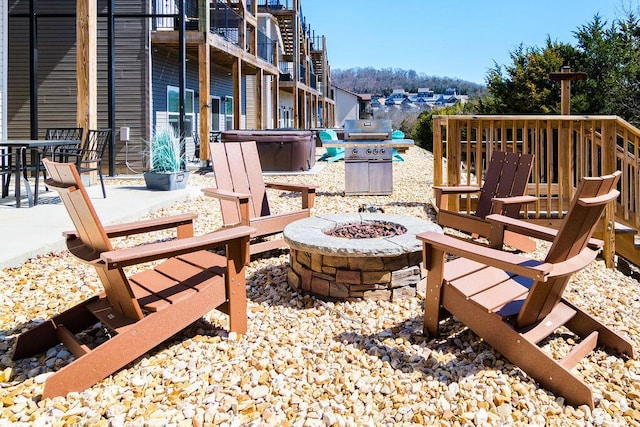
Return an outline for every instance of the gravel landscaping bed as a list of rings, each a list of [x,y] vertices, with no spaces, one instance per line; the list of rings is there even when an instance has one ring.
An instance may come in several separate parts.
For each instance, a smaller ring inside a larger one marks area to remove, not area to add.
[[[245,336],[226,333],[226,318],[215,311],[117,373],[82,392],[52,399],[40,399],[45,378],[73,358],[61,344],[41,356],[12,362],[12,346],[19,332],[102,290],[94,270],[81,264],[65,252],[52,253],[29,260],[20,267],[0,270],[0,425],[89,425],[118,426],[293,425],[297,426],[344,425],[568,425],[640,426],[640,361],[620,358],[599,347],[575,367],[594,392],[597,407],[592,411],[587,406],[573,407],[541,387],[453,318],[443,323],[441,338],[422,337],[423,294],[396,302],[376,301],[329,302],[295,292],[287,283],[288,251],[280,251],[252,261],[247,271],[249,329]],[[327,163],[318,174],[271,176],[264,180],[319,185],[313,213],[357,212],[363,204],[384,208],[385,213],[434,219],[429,200],[432,193],[432,154],[414,146],[404,154],[405,162],[394,162],[394,193],[390,196],[344,196],[344,162]],[[564,296],[630,338],[640,350],[640,290],[637,280],[614,269],[607,269],[599,259],[574,276]],[[199,214],[194,226],[196,235],[212,231],[222,224],[217,200],[198,195],[185,203],[156,211],[154,217],[189,211]],[[300,200],[270,189],[270,201],[275,212],[293,209]],[[167,237],[160,233],[117,240],[116,246],[128,246]],[[568,350],[559,335],[542,343],[547,351],[559,356]],[[191,173],[190,185],[213,186],[213,176]],[[99,328],[86,334],[89,341],[103,339],[104,332]],[[108,179],[108,185],[131,185],[131,180]],[[536,256],[543,256],[548,246],[542,242]]]

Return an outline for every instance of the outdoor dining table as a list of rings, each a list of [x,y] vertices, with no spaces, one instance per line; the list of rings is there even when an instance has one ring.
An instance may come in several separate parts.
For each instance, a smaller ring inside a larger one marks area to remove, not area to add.
[[[38,204],[38,194],[31,189],[28,179],[28,172],[29,168],[27,162],[26,154],[28,150],[32,150],[32,164],[36,166],[36,190],[39,177],[39,167],[41,160],[41,155],[44,149],[50,149],[52,154],[55,147],[75,145],[79,144],[80,140],[0,140],[0,148],[8,148],[10,153],[14,149],[16,149],[16,155],[10,157],[15,158],[14,172],[15,174],[15,187],[16,207],[21,208],[21,176],[24,181],[30,208]],[[3,189],[3,196],[5,196],[5,189]]]

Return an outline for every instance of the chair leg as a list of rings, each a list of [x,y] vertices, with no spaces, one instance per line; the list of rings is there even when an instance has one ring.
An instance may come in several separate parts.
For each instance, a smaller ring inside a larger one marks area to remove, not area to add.
[[[41,169],[40,164],[40,156],[36,154],[36,158],[34,162],[35,172],[34,196],[34,205],[38,205],[39,191],[39,182]]]
[[[2,184],[2,198],[8,197],[8,194],[10,183],[11,174],[6,174],[8,175],[3,175]]]
[[[104,182],[103,177],[101,170],[101,168],[98,169],[101,184],[102,190],[103,198],[106,198],[106,194]]]
[[[444,307],[475,333],[512,363],[517,366],[547,389],[565,398],[568,403],[577,406],[584,404],[594,407],[593,396],[592,392],[588,385],[535,344],[529,341],[521,334],[495,314],[487,312],[483,307],[469,302],[463,295],[451,290],[444,293],[443,299]]]
[[[635,350],[631,341],[623,337],[610,328],[603,324],[597,319],[577,307],[564,299],[562,299],[562,303],[568,306],[576,311],[576,315],[564,325],[571,331],[584,338],[594,331],[598,331],[598,344],[602,345],[615,351],[620,354],[625,354],[631,358],[635,358]]]
[[[162,343],[203,316],[214,308],[217,301],[222,302],[224,297],[225,291],[218,286],[208,286],[198,292],[191,297],[179,301],[157,312],[151,313],[144,318],[130,325],[124,327],[114,336],[83,356],[76,359],[72,362],[47,378],[43,394],[43,398],[62,396],[72,391],[81,391],[93,385],[122,368],[156,346]]]
[[[74,332],[79,332],[89,327],[97,322],[95,316],[88,310],[87,306],[95,302],[98,298],[97,295],[74,306],[27,331],[19,335],[14,346],[14,351],[12,356],[13,360],[21,359],[26,357],[30,357],[43,352],[54,346],[59,342],[55,331],[56,325],[63,324],[69,329]]]

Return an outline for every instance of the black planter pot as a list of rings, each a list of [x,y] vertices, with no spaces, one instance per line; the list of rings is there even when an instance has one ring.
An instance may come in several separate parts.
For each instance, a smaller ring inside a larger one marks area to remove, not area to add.
[[[186,188],[189,176],[189,171],[169,172],[160,172],[148,171],[144,173],[145,183],[148,189],[155,190],[169,191],[170,190],[177,190]]]

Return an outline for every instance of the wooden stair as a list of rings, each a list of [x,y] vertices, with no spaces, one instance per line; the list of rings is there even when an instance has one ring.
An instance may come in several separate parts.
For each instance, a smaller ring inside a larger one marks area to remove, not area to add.
[[[322,77],[323,73],[324,64],[323,63],[323,54],[322,50],[312,50],[311,53],[311,57],[313,68],[314,74],[320,78]]]
[[[283,54],[286,58],[287,56],[292,57],[294,53],[294,23],[293,14],[288,14],[280,13],[276,15],[282,38],[283,42]]]
[[[636,266],[640,266],[640,237],[636,229],[622,224],[616,223],[615,230],[615,244],[616,254],[617,254]]]

